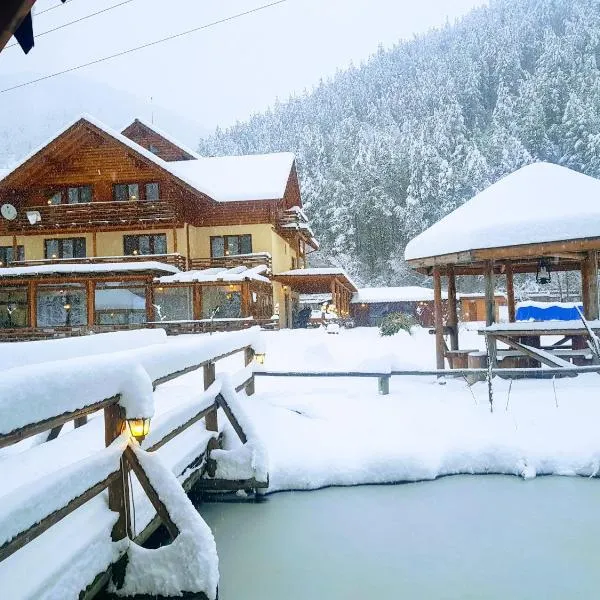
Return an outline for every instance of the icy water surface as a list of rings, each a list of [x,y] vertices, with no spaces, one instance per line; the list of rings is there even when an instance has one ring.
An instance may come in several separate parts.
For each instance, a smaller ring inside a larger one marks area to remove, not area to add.
[[[479,599],[600,599],[600,480],[569,477],[541,477],[527,482],[511,476],[453,476],[435,481],[400,485],[333,488],[310,492],[287,492],[269,496],[263,503],[204,503],[199,510],[215,534],[220,561],[220,600]]]

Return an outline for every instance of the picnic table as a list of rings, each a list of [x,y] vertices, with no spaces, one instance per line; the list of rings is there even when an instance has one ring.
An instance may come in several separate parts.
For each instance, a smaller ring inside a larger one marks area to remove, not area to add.
[[[592,352],[587,348],[586,339],[589,334],[585,324],[580,320],[573,321],[556,321],[497,323],[478,330],[479,335],[485,335],[490,359],[495,363],[497,358],[512,357],[520,358],[535,362],[535,366],[542,364],[552,367],[560,367],[569,368],[576,364],[582,364]],[[588,321],[589,328],[595,333],[600,334],[600,320]],[[544,344],[541,342],[549,337],[560,337],[559,341]],[[509,350],[497,350],[498,342],[508,346]]]

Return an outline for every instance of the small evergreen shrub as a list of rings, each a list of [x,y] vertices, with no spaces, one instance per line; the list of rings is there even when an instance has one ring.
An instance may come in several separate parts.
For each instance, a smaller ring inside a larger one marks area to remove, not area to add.
[[[398,312],[394,312],[389,314],[382,318],[379,327],[381,336],[389,336],[394,335],[400,331],[407,331],[410,335],[412,326],[416,325],[415,319],[410,315]]]

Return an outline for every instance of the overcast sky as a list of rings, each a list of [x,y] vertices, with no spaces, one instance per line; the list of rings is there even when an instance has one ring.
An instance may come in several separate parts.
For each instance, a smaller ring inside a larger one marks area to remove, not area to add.
[[[484,4],[483,0],[288,0],[282,4],[143,50],[77,71],[78,76],[105,83],[176,111],[208,128],[229,125],[271,105],[277,96],[282,100],[311,86],[352,62],[361,63],[381,45],[388,47],[400,40],[455,19],[474,7]],[[46,74],[58,71],[267,4],[270,0],[131,0],[113,10],[36,39],[36,46],[27,57],[16,46],[0,53],[0,75],[17,75],[21,81],[32,77],[26,73]],[[39,33],[109,6],[121,4],[124,0],[72,0],[65,5],[36,17],[33,28]],[[37,0],[37,11],[56,5],[59,0]],[[27,88],[10,93],[24,93]]]

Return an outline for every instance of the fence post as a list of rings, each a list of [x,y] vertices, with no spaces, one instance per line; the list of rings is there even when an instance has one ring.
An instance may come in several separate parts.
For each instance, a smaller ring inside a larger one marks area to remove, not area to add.
[[[251,347],[245,347],[244,353],[245,365],[247,366],[253,362],[254,356],[254,349]],[[254,374],[253,374],[245,389],[247,395],[249,396],[255,394],[255,383]]]
[[[112,530],[111,536],[113,541],[117,541],[127,537],[131,537],[131,529],[129,505],[129,492],[128,469],[127,464],[123,456],[121,456],[120,463],[120,476],[108,486],[108,491],[109,509],[118,513],[119,517]],[[116,402],[104,408],[105,436],[105,445],[108,447],[123,431],[125,426],[125,422],[123,414],[123,410]]]
[[[209,362],[204,365],[203,369],[204,389],[207,390],[215,381],[215,362]],[[216,406],[205,416],[205,426],[208,431],[218,431],[217,409]]]
[[[389,395],[389,386],[390,376],[388,375],[383,375],[385,376],[380,376],[378,379],[378,391],[380,395]]]

